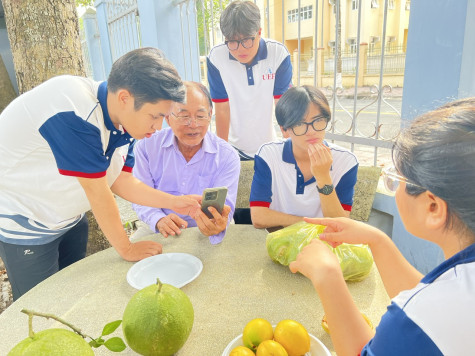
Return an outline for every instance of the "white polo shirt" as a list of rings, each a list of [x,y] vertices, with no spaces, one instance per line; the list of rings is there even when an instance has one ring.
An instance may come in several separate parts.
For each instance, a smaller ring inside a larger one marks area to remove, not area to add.
[[[234,146],[248,155],[253,156],[262,144],[276,140],[275,131],[273,125],[273,119],[274,99],[279,98],[291,86],[292,70],[289,52],[283,44],[272,40],[261,38],[258,51],[251,65],[242,64],[233,57],[224,43],[212,48],[207,59],[208,77],[212,99],[215,103],[229,101],[230,111],[230,127],[228,141]]]
[[[70,76],[58,76],[47,81],[14,100],[0,115],[0,239],[5,242],[18,243],[43,243],[73,226],[90,207],[89,201],[76,177],[99,178],[107,175],[108,185],[112,184],[122,170],[131,171],[134,163],[133,157],[128,151],[134,140],[129,134],[115,128],[107,112],[107,82],[99,83],[85,78]]]
[[[374,338],[363,348],[361,355],[429,355],[433,356],[440,355],[452,356],[467,355],[472,355],[475,349],[475,340],[473,336],[475,328],[475,243],[445,261],[424,277],[418,285],[411,290],[401,292],[392,302],[377,328]]]
[[[250,206],[262,206],[291,215],[311,217],[323,217],[320,199],[315,178],[304,181],[304,177],[297,164],[292,149],[292,141],[288,139],[281,142],[273,142],[262,145],[255,157],[255,169],[250,196]],[[330,147],[333,160],[330,175],[338,197],[344,209],[350,212],[353,202],[354,188],[357,178],[358,161],[355,155],[346,149],[333,144],[325,142]]]

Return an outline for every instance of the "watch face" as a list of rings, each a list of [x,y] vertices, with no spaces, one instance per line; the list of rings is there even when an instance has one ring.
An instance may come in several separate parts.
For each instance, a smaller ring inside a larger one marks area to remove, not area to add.
[[[328,195],[332,193],[334,188],[333,185],[323,185],[325,186],[320,189],[317,185],[317,189],[321,194]]]

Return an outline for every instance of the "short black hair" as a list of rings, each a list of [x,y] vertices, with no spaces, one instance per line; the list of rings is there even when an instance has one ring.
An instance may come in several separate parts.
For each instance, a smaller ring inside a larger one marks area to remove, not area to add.
[[[113,93],[117,92],[120,89],[125,89],[129,91],[134,98],[134,106],[135,110],[139,110],[145,103],[155,103],[161,100],[169,100],[182,103],[185,99],[186,91],[182,81],[176,69],[171,62],[166,59],[161,51],[156,48],[149,47],[132,50],[121,57],[113,64],[108,80],[108,90]]]
[[[322,92],[314,86],[306,85],[299,87],[292,87],[285,92],[279,100],[275,109],[275,114],[278,124],[285,129],[290,128],[299,124],[304,120],[310,103],[314,104],[319,108],[321,115],[325,118],[327,122],[331,120],[331,114],[328,100]]]
[[[220,28],[222,33],[226,39],[233,39],[239,35],[246,36],[251,36],[256,34],[260,29],[260,11],[257,5],[250,1],[233,1],[225,8],[220,17]]]

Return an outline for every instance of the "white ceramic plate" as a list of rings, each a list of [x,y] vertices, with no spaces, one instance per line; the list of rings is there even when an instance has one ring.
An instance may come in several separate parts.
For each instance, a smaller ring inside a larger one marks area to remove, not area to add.
[[[311,334],[309,334],[310,338],[310,351],[303,356],[332,356],[330,352],[318,338]],[[223,350],[222,356],[227,356],[230,354],[231,350],[238,346],[243,345],[242,334],[240,334],[228,344],[224,351]],[[275,324],[273,327],[275,328]]]
[[[129,270],[127,274],[127,280],[130,285],[137,289],[141,289],[155,283],[158,277],[162,283],[171,285],[180,288],[194,280],[202,271],[203,265],[200,259],[192,255],[185,253],[165,253],[146,258],[134,264]]]

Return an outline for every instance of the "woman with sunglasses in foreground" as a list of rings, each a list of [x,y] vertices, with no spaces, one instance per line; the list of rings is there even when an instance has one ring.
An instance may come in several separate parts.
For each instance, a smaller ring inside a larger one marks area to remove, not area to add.
[[[475,98],[456,101],[419,117],[412,124],[397,140],[392,151],[396,172],[384,171],[387,188],[396,191],[395,198],[401,218],[407,230],[414,235],[437,244],[444,251],[445,261],[424,277],[402,255],[389,237],[374,227],[345,218],[329,219],[305,219],[309,222],[327,226],[320,239],[334,245],[344,243],[369,244],[386,290],[392,301],[375,332],[365,322],[352,299],[344,280],[336,257],[321,241],[315,240],[304,249],[290,265],[291,272],[300,272],[311,280],[322,301],[335,350],[339,355],[468,355],[475,349],[475,306],[475,169]]]

